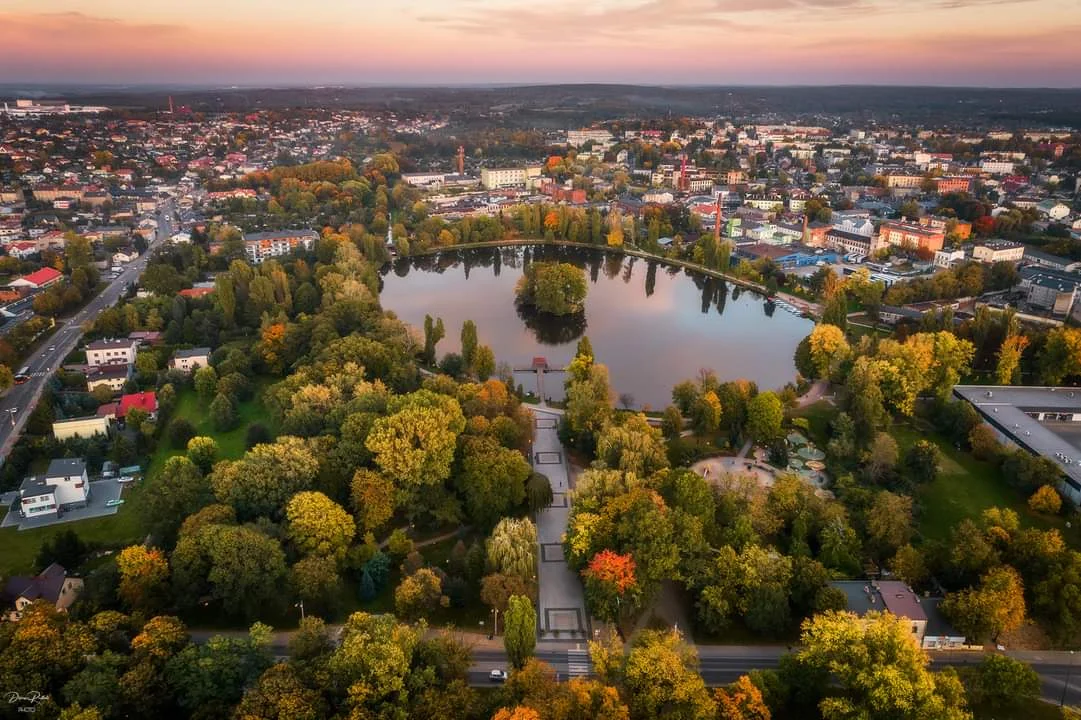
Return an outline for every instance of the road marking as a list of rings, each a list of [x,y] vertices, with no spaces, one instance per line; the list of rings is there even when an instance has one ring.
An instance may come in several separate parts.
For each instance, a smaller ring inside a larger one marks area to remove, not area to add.
[[[581,649],[567,649],[567,657],[568,677],[582,677],[589,676],[592,671],[590,658],[587,650]]]

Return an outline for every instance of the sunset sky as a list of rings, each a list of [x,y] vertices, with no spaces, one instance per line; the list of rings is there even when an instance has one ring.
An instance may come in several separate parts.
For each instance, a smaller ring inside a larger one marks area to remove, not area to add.
[[[241,84],[252,85],[604,82],[687,84],[835,84],[839,83],[1081,87],[1081,0],[546,0],[312,0],[308,2],[264,0],[0,0],[0,82]]]

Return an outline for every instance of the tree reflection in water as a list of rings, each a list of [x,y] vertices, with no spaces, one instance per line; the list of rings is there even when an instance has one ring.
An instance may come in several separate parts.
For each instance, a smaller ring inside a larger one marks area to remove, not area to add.
[[[585,311],[562,316],[558,316],[537,311],[535,307],[516,303],[517,314],[524,324],[535,336],[538,342],[545,345],[556,346],[575,341],[585,333],[587,323]]]

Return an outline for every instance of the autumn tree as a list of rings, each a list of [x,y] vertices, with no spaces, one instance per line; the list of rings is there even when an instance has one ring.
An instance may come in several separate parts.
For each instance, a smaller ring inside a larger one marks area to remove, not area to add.
[[[1000,385],[1014,385],[1020,383],[1020,363],[1023,352],[1029,343],[1029,339],[1023,335],[1011,335],[1005,339],[1000,347],[995,372],[995,382]]]
[[[497,572],[516,576],[531,583],[536,577],[536,559],[537,531],[533,523],[527,518],[503,518],[495,527],[486,543],[486,551],[489,566]]]
[[[340,506],[321,492],[299,492],[290,499],[286,508],[286,534],[301,554],[328,557],[338,560],[342,560],[353,539],[356,527],[353,518]]]
[[[403,579],[396,589],[394,595],[396,612],[401,617],[407,619],[419,619],[434,611],[441,603],[445,601],[442,592],[442,581],[438,575],[430,569],[422,568]]]
[[[361,529],[366,532],[376,532],[386,524],[393,516],[396,506],[396,491],[393,483],[385,476],[370,469],[360,468],[355,472],[351,484],[351,494],[354,512]]]
[[[781,436],[784,416],[783,404],[775,393],[767,391],[757,394],[749,403],[747,413],[747,432],[756,443],[767,444]]]
[[[1074,328],[1062,327],[1053,329],[1048,333],[1042,350],[1038,358],[1041,383],[1045,385],[1060,385],[1068,377],[1081,375],[1081,330]]]
[[[851,349],[843,331],[836,326],[826,323],[819,323],[808,336],[810,359],[816,374],[812,377],[821,378],[830,378],[836,376],[840,366],[851,355]]]
[[[151,611],[161,606],[168,596],[169,566],[164,554],[161,550],[140,545],[133,545],[122,550],[117,557],[117,567],[120,578],[118,593],[122,600],[132,609],[144,611]]]
[[[186,448],[186,452],[188,459],[201,470],[204,474],[210,472],[218,456],[219,450],[218,444],[214,438],[203,436],[198,436],[190,439],[187,444]]]
[[[603,428],[597,439],[597,457],[607,466],[644,477],[669,466],[665,444],[659,429],[650,426],[644,414],[639,413],[625,418],[618,424],[610,424]]]
[[[461,464],[462,470],[457,480],[464,494],[468,516],[481,527],[490,527],[525,501],[525,484],[530,475],[530,466],[520,452],[502,447],[495,439],[489,437],[469,438],[464,444]]]
[[[376,420],[364,444],[374,454],[375,460],[384,473],[414,491],[425,485],[438,485],[449,477],[458,435],[465,429],[465,421],[458,400],[426,390],[421,390],[393,400],[387,409],[392,413]]]
[[[273,444],[257,445],[247,452],[241,460],[219,463],[211,477],[211,483],[219,500],[236,508],[238,516],[246,519],[259,516],[281,517],[287,501],[296,493],[311,488],[318,471],[318,463],[307,443],[296,437],[283,437]]]
[[[568,263],[548,262],[534,262],[526,266],[515,290],[517,300],[519,304],[535,307],[539,312],[560,316],[577,313],[582,310],[588,287],[583,270]]]
[[[623,611],[632,610],[637,601],[639,590],[635,571],[636,567],[633,557],[628,554],[619,554],[607,549],[595,554],[582,574],[584,579],[585,593],[593,615],[603,620],[618,622]]]
[[[675,720],[712,720],[716,717],[717,707],[698,671],[698,660],[694,647],[684,642],[678,633],[647,630],[639,633],[625,659],[621,673],[627,693],[632,718],[671,718]]]
[[[1034,512],[1054,515],[1060,511],[1062,503],[1061,497],[1056,489],[1050,485],[1043,485],[1034,492],[1030,497],[1028,501],[1029,508]]]
[[[947,595],[941,606],[942,611],[958,629],[971,639],[985,639],[997,640],[1000,635],[1017,628],[1024,622],[1026,610],[1022,580],[1017,571],[1008,566],[1000,566],[989,571],[981,577],[978,587]]]
[[[718,708],[718,720],[770,720],[771,714],[761,692],[748,676],[743,675],[734,683],[726,688],[720,688],[715,691],[715,698]]]

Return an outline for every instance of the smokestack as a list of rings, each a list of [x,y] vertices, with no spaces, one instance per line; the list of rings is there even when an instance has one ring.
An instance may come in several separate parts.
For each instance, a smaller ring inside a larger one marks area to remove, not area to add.
[[[716,244],[719,246],[721,237],[721,228],[723,216],[721,200],[722,196],[718,193],[716,202],[715,221],[715,227],[714,236]]]
[[[459,176],[464,175],[464,146],[460,145],[457,151],[457,170]]]
[[[687,158],[686,153],[681,153],[681,169],[679,187],[680,191],[685,191],[687,184],[686,178],[687,164]]]
[[[169,97],[169,112],[171,116],[174,112],[173,99],[171,95]]]
[[[806,211],[803,216],[803,226],[802,241],[805,245],[808,244],[809,237],[808,224],[808,216]]]

